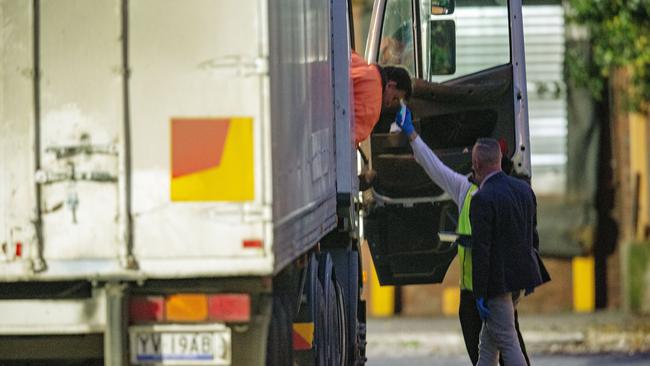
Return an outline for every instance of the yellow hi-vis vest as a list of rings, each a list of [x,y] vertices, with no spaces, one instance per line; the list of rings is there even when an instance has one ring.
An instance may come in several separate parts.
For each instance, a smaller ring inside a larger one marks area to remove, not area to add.
[[[460,286],[461,290],[467,290],[472,291],[473,287],[472,282],[472,254],[469,239],[471,237],[470,210],[470,206],[473,193],[479,188],[472,183],[465,196],[460,213],[456,232],[459,236],[458,252],[460,264]]]

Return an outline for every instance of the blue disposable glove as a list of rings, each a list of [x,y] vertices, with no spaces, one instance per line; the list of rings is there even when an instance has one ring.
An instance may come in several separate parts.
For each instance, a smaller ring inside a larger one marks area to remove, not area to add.
[[[480,298],[476,299],[476,304],[479,314],[480,317],[482,321],[486,321],[489,317],[490,316],[490,312],[484,298],[480,297]]]
[[[396,120],[395,121],[398,126],[406,136],[410,136],[415,130],[412,121],[411,111],[405,106],[403,106],[396,116]]]
[[[525,296],[527,296],[533,293],[535,289],[534,287],[528,287],[530,288],[526,288],[524,294],[525,292]]]

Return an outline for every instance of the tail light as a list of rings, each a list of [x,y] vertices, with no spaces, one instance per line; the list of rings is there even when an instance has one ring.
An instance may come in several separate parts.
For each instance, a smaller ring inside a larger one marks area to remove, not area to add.
[[[165,296],[133,296],[129,303],[129,318],[131,323],[170,322],[195,323],[208,321],[229,322],[249,322],[251,315],[251,300],[249,294],[174,294]]]
[[[246,294],[220,294],[218,295],[210,295],[208,301],[208,307],[209,319],[214,320],[228,322],[248,322],[250,319],[250,309],[251,307],[250,296]]]
[[[164,320],[164,298],[161,296],[144,296],[142,297],[131,297],[129,305],[129,318],[132,323],[159,322]]]
[[[176,294],[167,297],[165,313],[167,321],[192,322],[199,322],[207,320],[207,296],[204,294]]]

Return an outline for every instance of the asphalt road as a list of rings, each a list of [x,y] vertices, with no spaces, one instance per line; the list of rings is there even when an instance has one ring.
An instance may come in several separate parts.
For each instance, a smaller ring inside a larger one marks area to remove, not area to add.
[[[590,314],[575,314],[527,315],[520,317],[522,332],[534,366],[650,366],[650,318],[616,313],[601,312]],[[368,319],[367,350],[368,366],[470,366],[470,361],[466,354],[458,320],[454,317],[444,318],[405,318],[394,317],[381,319]]]
[[[536,366],[650,366],[650,354],[631,355],[619,354],[610,354],[596,355],[590,354],[588,355],[532,355],[532,363]],[[416,356],[396,357],[380,356],[374,357],[369,354],[368,359],[367,366],[466,366],[470,365],[469,359],[465,356]]]

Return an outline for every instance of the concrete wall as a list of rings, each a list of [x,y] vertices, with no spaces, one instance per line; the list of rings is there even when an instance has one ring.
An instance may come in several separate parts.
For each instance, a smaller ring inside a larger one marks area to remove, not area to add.
[[[457,258],[455,259],[442,285],[431,285],[409,286],[402,287],[402,315],[411,316],[437,316],[441,315],[456,316],[458,308],[458,287],[459,279]],[[542,313],[569,312],[573,310],[574,297],[572,269],[572,260],[545,258],[544,262],[552,278],[552,281],[540,287],[531,295],[525,298],[520,302],[519,309],[520,313]]]

